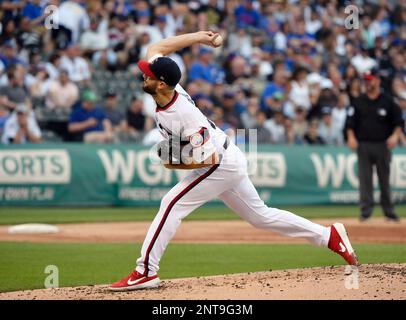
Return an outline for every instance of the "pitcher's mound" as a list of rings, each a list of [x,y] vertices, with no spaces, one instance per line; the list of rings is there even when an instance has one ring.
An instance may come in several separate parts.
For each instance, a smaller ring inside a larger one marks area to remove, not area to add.
[[[195,300],[210,299],[241,299],[245,300],[272,299],[406,299],[406,264],[372,264],[361,266],[350,275],[345,274],[345,266],[286,270],[237,274],[168,280],[163,280],[159,288],[120,293],[108,292],[107,285],[87,286],[69,288],[47,289],[1,293],[0,299],[129,299],[191,299]]]

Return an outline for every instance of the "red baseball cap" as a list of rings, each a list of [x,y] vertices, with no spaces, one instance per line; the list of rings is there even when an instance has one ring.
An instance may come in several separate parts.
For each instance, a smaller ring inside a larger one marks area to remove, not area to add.
[[[142,72],[144,74],[152,78],[157,78],[154,74],[150,68],[148,61],[144,60],[140,60],[137,64],[139,68]]]
[[[364,80],[369,81],[373,80],[374,79],[379,78],[379,70],[376,68],[371,68],[373,69],[369,70],[363,74],[363,76]]]
[[[180,81],[181,77],[181,73],[180,69],[174,60],[167,57],[159,57],[150,63],[145,60],[140,60],[137,64],[139,68],[144,74],[148,76],[162,81],[171,86],[175,86]]]

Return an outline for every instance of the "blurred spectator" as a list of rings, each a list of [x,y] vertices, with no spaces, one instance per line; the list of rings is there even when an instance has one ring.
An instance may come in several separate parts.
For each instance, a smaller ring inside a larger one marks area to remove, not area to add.
[[[99,17],[92,17],[90,20],[90,28],[83,33],[80,38],[80,45],[82,49],[86,52],[92,53],[96,51],[103,50],[107,49],[109,44],[108,31],[108,21],[104,20]]]
[[[283,22],[278,30],[275,34],[273,41],[274,41],[274,45],[275,49],[281,52],[283,52],[286,50],[287,46],[287,35],[289,31],[289,25],[287,22]]]
[[[57,109],[62,108],[66,110],[69,110],[79,98],[79,90],[76,84],[69,80],[69,76],[67,71],[62,69],[60,72],[59,78],[51,81],[49,85],[48,92],[46,98],[46,106],[50,109]]]
[[[395,96],[402,99],[406,99],[406,82],[403,81],[400,76],[393,79],[392,87]]]
[[[346,82],[347,86],[351,83],[350,82],[354,80],[354,79],[358,79],[359,76],[357,71],[355,67],[354,66],[350,64],[345,70],[343,77],[344,77],[344,81]]]
[[[271,142],[277,144],[281,144],[287,142],[286,138],[285,125],[285,117],[282,111],[275,111],[272,119],[269,119],[265,121],[264,126],[271,134]]]
[[[161,38],[167,38],[175,35],[175,31],[167,27],[167,17],[164,15],[158,15],[155,19],[155,23],[154,23],[157,27],[157,29],[160,34]]]
[[[15,35],[18,31],[15,20],[11,19],[3,18],[1,22],[0,45],[2,46],[7,43],[9,43],[14,40]]]
[[[1,1],[0,4],[0,9],[3,10],[3,17],[4,21],[11,21],[18,18],[18,17],[26,3],[26,1],[14,0],[10,0],[8,1]]]
[[[21,59],[18,58],[17,53],[17,45],[14,39],[11,39],[4,43],[2,47],[2,51],[0,55],[0,60],[2,63],[5,69],[12,65],[21,64],[23,63]]]
[[[372,21],[370,16],[365,14],[362,18],[362,22],[361,29],[363,43],[367,46],[365,47],[369,49],[373,48],[376,36],[377,36],[374,29],[371,25]]]
[[[65,1],[60,4],[58,13],[59,19],[59,29],[55,29],[60,31],[65,34],[66,38],[66,43],[69,44],[70,42],[77,43],[79,39],[81,32],[89,28],[90,22],[88,14],[86,10],[82,5],[85,2],[81,0],[72,0],[68,1]],[[64,48],[63,46],[58,48]]]
[[[253,0],[242,0],[243,3],[236,8],[234,13],[237,22],[237,26],[241,28],[245,28],[249,27],[258,28],[260,27],[261,15],[253,6]]]
[[[335,123],[339,129],[343,130],[345,126],[346,117],[347,113],[347,109],[350,105],[349,100],[349,98],[345,91],[341,91],[338,98],[338,102],[337,106],[332,109],[332,119],[333,123]]]
[[[244,128],[248,129],[252,129],[256,127],[257,121],[257,117],[258,113],[260,110],[259,103],[259,99],[256,97],[252,97],[248,99],[248,103],[247,108],[241,115],[241,120],[244,127]]]
[[[23,104],[18,104],[15,109],[15,110],[5,122],[4,127],[2,138],[2,144],[18,144],[33,143],[37,143],[41,142],[41,131],[38,125],[33,112],[27,105]]]
[[[309,110],[311,106],[309,86],[306,80],[308,72],[307,68],[301,67],[297,67],[293,72],[291,80],[289,83],[289,92],[288,96],[290,101],[291,101],[296,105],[300,105],[307,110]]]
[[[68,125],[68,130],[73,136],[73,140],[78,141],[83,141],[86,143],[104,143],[111,142],[112,138],[112,129],[110,121],[106,117],[103,111],[95,105],[97,99],[95,93],[90,90],[86,90],[83,94],[81,104],[74,109],[71,114]]]
[[[117,51],[122,50],[125,44],[126,38],[126,30],[128,29],[129,25],[129,17],[126,15],[116,15],[112,17],[111,22],[110,28],[108,30],[109,46],[115,51]]]
[[[359,97],[361,95],[362,91],[362,84],[360,79],[359,78],[355,78],[351,80],[349,84],[348,95],[349,93],[350,102],[351,104],[351,100],[352,100]]]
[[[272,108],[275,104],[273,97],[275,97],[275,93],[278,93],[283,96],[285,93],[287,81],[288,80],[287,76],[287,72],[284,65],[279,65],[275,70],[273,75],[273,79],[266,87],[262,95],[261,100],[261,111],[265,111]]]
[[[258,112],[256,117],[256,121],[257,123],[255,128],[253,129],[256,129],[257,137],[257,143],[261,144],[266,143],[272,143],[272,136],[270,131],[265,127],[265,123],[267,120],[266,116],[264,112]]]
[[[126,127],[125,114],[119,109],[118,102],[118,98],[117,93],[113,90],[109,90],[104,97],[104,105],[102,110],[106,117],[110,122],[112,126],[113,132],[118,132],[125,131]]]
[[[61,58],[59,54],[55,53],[56,54],[52,54],[49,58],[49,61],[45,62],[45,67],[50,78],[51,79],[55,79],[59,77],[59,71],[61,62]]]
[[[295,142],[295,138],[293,128],[293,122],[291,118],[287,117],[285,117],[284,123],[285,135],[285,139],[284,143],[289,144],[294,144]]]
[[[288,34],[287,40],[288,42],[288,46],[292,48],[300,49],[303,45],[313,47],[314,45],[315,40],[315,36],[312,34],[306,32],[306,29],[304,20],[300,19],[299,21],[295,21],[294,30]]]
[[[18,103],[28,103],[29,94],[24,86],[24,68],[16,66],[10,68],[7,72],[8,83],[6,86],[0,87],[0,104],[6,107],[10,110],[13,110]]]
[[[23,17],[20,22],[19,31],[16,36],[16,40],[18,45],[23,49],[27,51],[27,53],[33,53],[31,52],[39,53],[43,44],[42,41],[41,34],[35,30],[32,26],[28,17]]]
[[[297,106],[295,110],[295,116],[292,125],[293,142],[296,144],[300,144],[304,143],[304,137],[308,130],[308,123],[306,120],[307,114],[306,110],[302,107],[301,106]]]
[[[266,116],[267,114],[267,118],[271,118],[273,117],[275,113],[281,112],[285,114],[286,116],[286,111],[289,113],[286,109],[287,106],[291,106],[289,104],[285,104],[285,109],[284,106],[285,97],[280,91],[276,91],[270,98],[272,102],[271,106],[267,109],[265,111]]]
[[[308,11],[306,11],[304,15],[305,23],[305,29],[308,34],[315,35],[317,32],[322,26],[321,22],[320,17],[317,11],[310,10],[310,12]]]
[[[321,111],[322,117],[321,122],[319,128],[319,133],[320,137],[326,144],[331,145],[343,145],[343,134],[342,127],[340,127],[338,123],[332,121],[332,108],[328,106],[324,106]]]
[[[81,49],[79,45],[71,45],[65,50],[65,54],[61,58],[61,63],[60,67],[68,72],[70,79],[74,82],[86,82],[91,79],[91,75],[88,63],[81,55]]]
[[[204,115],[209,116],[214,113],[214,105],[210,97],[205,94],[197,94],[193,96],[193,100],[194,100],[197,107],[201,110]]]
[[[226,13],[225,10],[220,6],[221,2],[217,0],[208,0],[206,4],[202,4],[198,11],[200,16],[202,16],[206,17],[206,23],[208,27],[209,30],[211,26],[221,26],[224,21],[226,17]]]
[[[312,119],[309,124],[308,129],[308,130],[304,136],[304,141],[306,144],[315,145],[323,145],[326,143],[325,142],[319,134],[318,132],[319,128],[319,121],[316,119]]]
[[[32,98],[43,98],[46,96],[49,89],[50,83],[49,77],[47,72],[45,68],[43,67],[38,67],[36,71],[35,78],[34,76],[32,80],[31,78],[31,83],[28,87],[29,89],[29,93]]]
[[[42,11],[43,9],[41,3],[43,1],[39,0],[30,0],[32,1],[28,1],[23,8],[22,11],[21,15],[29,19],[29,21],[34,20],[42,16]]]
[[[249,77],[250,73],[250,67],[246,60],[241,56],[234,56],[229,62],[228,66],[225,70],[226,74],[225,75],[225,79],[226,83],[231,85],[241,83],[245,78]]]
[[[236,98],[236,94],[232,91],[226,91],[223,96],[222,104],[223,110],[223,114],[224,120],[228,123],[234,128],[240,128],[241,126],[241,122],[239,114],[236,109],[237,102]]]
[[[246,58],[250,58],[251,55],[253,51],[252,40],[252,38],[247,32],[244,28],[239,28],[236,33],[232,33],[229,35],[228,44],[228,49],[230,52],[234,52],[241,55]]]
[[[251,73],[250,78],[253,78],[253,86],[256,93],[261,94],[265,87],[265,82],[273,72],[273,67],[270,61],[271,57],[270,53],[267,52],[257,47],[253,49],[252,56],[247,59],[251,67]]]
[[[213,84],[221,79],[222,76],[220,67],[217,64],[213,63],[213,53],[212,49],[209,49],[205,47],[201,47],[199,51],[198,58],[195,62],[191,65],[188,78],[189,81],[194,81],[199,80],[207,82]]]
[[[0,106],[0,137],[2,137],[4,129],[4,127],[5,123],[9,116],[9,112],[7,108],[1,105]]]
[[[221,108],[217,107],[213,109],[213,113],[209,117],[215,124],[218,127],[231,137],[234,137],[234,128],[231,124],[226,121],[224,115],[224,110]]]
[[[389,18],[388,13],[385,7],[381,6],[378,11],[373,22],[371,24],[371,28],[374,35],[379,36],[387,37],[389,33],[392,29],[392,25]]]
[[[154,125],[153,119],[145,115],[143,111],[144,106],[143,105],[143,101],[134,96],[129,107],[126,112],[126,116],[127,130],[131,136],[137,139],[143,136],[144,134],[152,129]]]
[[[358,54],[354,56],[351,60],[351,63],[356,69],[359,74],[362,74],[371,69],[377,65],[376,61],[368,55],[368,49],[365,45],[361,45],[360,49]]]
[[[322,108],[326,106],[336,106],[338,102],[338,99],[335,93],[335,89],[333,84],[331,80],[327,78],[323,78],[320,83],[320,90],[317,101],[308,112],[308,119],[316,118],[320,118],[322,115]]]
[[[144,33],[148,34],[150,41],[150,43],[154,43],[162,39],[163,35],[156,24],[150,24],[151,14],[151,13],[148,9],[144,9],[137,12],[137,18],[138,20],[135,28],[137,33],[140,34]],[[165,17],[165,21],[166,23],[166,19]]]

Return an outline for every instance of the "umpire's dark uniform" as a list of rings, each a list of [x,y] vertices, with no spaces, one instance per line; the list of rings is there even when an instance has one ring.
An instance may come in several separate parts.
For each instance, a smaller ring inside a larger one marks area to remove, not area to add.
[[[361,219],[366,219],[371,216],[374,204],[373,193],[373,167],[375,164],[377,172],[381,193],[380,199],[383,210],[386,217],[392,219],[398,219],[394,211],[394,207],[391,198],[390,183],[389,185],[391,153],[387,146],[386,141],[393,132],[395,128],[402,125],[402,120],[400,108],[394,102],[390,96],[381,91],[377,99],[371,100],[365,93],[351,101],[352,106],[347,110],[347,120],[346,127],[353,130],[358,143],[358,174],[360,186],[360,199]]]

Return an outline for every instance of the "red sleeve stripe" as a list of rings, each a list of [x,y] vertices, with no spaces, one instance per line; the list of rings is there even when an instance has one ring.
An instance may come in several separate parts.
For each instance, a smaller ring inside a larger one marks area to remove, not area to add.
[[[203,127],[199,130],[198,134],[199,133],[203,136],[204,140],[203,139],[202,145],[208,141],[210,137],[208,129],[204,127]]]

